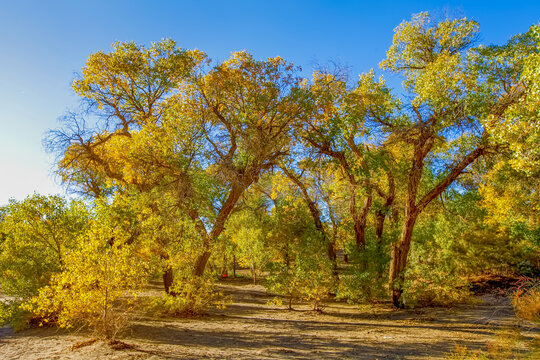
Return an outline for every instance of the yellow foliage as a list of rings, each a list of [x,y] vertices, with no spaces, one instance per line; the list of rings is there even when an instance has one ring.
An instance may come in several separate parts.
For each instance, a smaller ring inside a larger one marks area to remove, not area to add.
[[[127,244],[127,236],[119,230],[110,232],[97,224],[93,224],[92,228],[83,236],[79,240],[82,246],[66,256],[64,270],[52,279],[51,285],[41,288],[38,295],[24,305],[25,309],[32,312],[38,317],[43,319],[42,324],[51,321],[56,321],[60,327],[67,328],[78,326],[86,326],[107,338],[113,338],[126,324],[134,304],[134,300],[145,282],[146,264],[134,251],[133,247]]]

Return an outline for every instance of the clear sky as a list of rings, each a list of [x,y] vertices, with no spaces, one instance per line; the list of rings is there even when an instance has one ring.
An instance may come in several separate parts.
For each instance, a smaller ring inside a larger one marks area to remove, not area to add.
[[[402,21],[421,11],[466,16],[480,22],[481,44],[501,44],[514,34],[525,32],[529,26],[540,21],[540,1],[347,1],[287,0],[215,1],[63,0],[34,0],[0,0],[0,206],[10,198],[21,200],[35,191],[43,194],[64,193],[51,174],[54,160],[44,152],[41,141],[45,132],[58,126],[57,118],[78,104],[71,88],[71,82],[84,64],[89,54],[101,50],[108,50],[114,41],[130,41],[145,44],[168,37],[174,39],[182,48],[197,48],[204,51],[213,59],[225,60],[231,51],[247,50],[259,58],[279,55],[303,68],[307,76],[315,65],[333,61],[350,67],[353,76],[376,67],[383,58],[393,36],[393,29]]]

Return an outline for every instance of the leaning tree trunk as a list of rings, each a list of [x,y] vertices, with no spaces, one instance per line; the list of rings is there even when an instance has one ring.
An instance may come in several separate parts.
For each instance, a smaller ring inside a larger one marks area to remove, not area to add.
[[[286,176],[295,183],[300,190],[306,204],[307,205],[317,230],[321,235],[324,243],[327,244],[327,253],[329,258],[332,263],[334,276],[338,276],[337,258],[335,250],[333,241],[329,240],[323,224],[321,218],[321,213],[316,203],[309,194],[309,193],[305,185],[300,179],[297,175],[290,171],[284,166],[280,166],[280,167]]]
[[[410,248],[414,226],[418,216],[429,203],[438,196],[454,182],[467,166],[486,153],[487,147],[480,145],[460,160],[441,181],[422,197],[417,203],[416,198],[424,165],[424,159],[431,148],[433,142],[433,138],[429,137],[424,142],[416,145],[414,151],[414,157],[411,171],[409,175],[405,216],[402,232],[400,239],[393,247],[389,280],[393,304],[397,307],[403,307],[401,296],[403,292],[403,287],[404,273],[407,263],[407,258]]]
[[[410,248],[414,226],[417,218],[417,212],[412,212],[407,215],[403,227],[401,236],[399,241],[393,245],[391,262],[390,267],[390,275],[389,280],[391,289],[392,301],[395,307],[402,308],[403,304],[401,298],[403,291],[404,273],[407,263],[407,258]]]
[[[213,226],[212,231],[208,234],[196,210],[190,209],[188,214],[195,222],[195,227],[199,234],[203,239],[203,251],[196,260],[192,273],[194,276],[201,277],[204,273],[208,261],[211,255],[211,250],[212,246],[224,229],[226,221],[244,190],[255,180],[253,179],[243,184],[237,184],[233,185],[226,200],[223,204],[218,214]]]

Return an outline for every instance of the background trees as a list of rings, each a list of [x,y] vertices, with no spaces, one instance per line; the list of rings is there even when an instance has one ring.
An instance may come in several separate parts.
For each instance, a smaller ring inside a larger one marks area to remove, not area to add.
[[[10,296],[19,301],[26,299],[37,294],[38,289],[48,283],[53,275],[61,271],[67,253],[78,245],[77,237],[85,231],[90,213],[83,203],[76,201],[70,203],[58,196],[44,196],[35,194],[20,202],[12,200],[7,206],[1,208],[0,225],[0,285],[3,293]]]

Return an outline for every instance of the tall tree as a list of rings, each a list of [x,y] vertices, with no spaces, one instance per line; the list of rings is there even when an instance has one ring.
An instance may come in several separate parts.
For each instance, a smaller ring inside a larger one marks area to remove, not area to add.
[[[203,52],[178,49],[174,42],[166,40],[147,48],[131,43],[114,44],[112,53],[99,52],[90,56],[81,78],[75,81],[73,86],[77,94],[90,104],[92,117],[98,119],[96,127],[90,129],[84,119],[73,117],[68,127],[51,133],[50,144],[63,152],[58,169],[64,180],[96,195],[104,193],[89,185],[102,181],[97,188],[115,192],[170,193],[176,200],[174,205],[190,218],[201,240],[200,253],[193,268],[193,274],[199,277],[203,273],[214,245],[223,230],[227,219],[243,192],[286,154],[289,141],[289,127],[299,111],[295,90],[299,86],[295,67],[280,58],[258,61],[246,52],[233,53],[229,60],[212,67]]]
[[[473,49],[467,52],[476,39],[478,31],[478,24],[468,19],[446,20],[436,23],[425,12],[413,17],[412,21],[403,23],[396,29],[393,42],[381,67],[404,76],[404,85],[412,99],[402,110],[402,116],[382,125],[391,133],[389,141],[400,143],[409,155],[409,164],[403,225],[400,239],[393,246],[389,281],[392,291],[392,298],[395,306],[403,306],[400,300],[403,289],[403,280],[415,224],[418,217],[428,204],[452,184],[467,167],[481,157],[500,150],[485,128],[485,122],[493,118],[505,117],[509,108],[527,96],[521,79],[522,67],[517,59],[527,57],[531,46],[524,46],[523,40],[512,40],[506,46]],[[427,180],[423,175],[427,165],[437,175],[436,181],[420,193],[420,185]],[[506,52],[514,53],[513,59],[498,56]],[[494,61],[501,65],[499,70],[489,67]],[[499,76],[494,75],[502,70]]]
[[[369,140],[375,135],[370,133],[369,122],[376,120],[383,122],[392,115],[397,105],[383,81],[375,81],[373,72],[362,76],[355,87],[350,89],[345,78],[322,72],[315,72],[312,83],[308,86],[310,111],[305,113],[296,129],[297,134],[313,152],[331,159],[340,168],[349,188],[349,210],[353,225],[356,245],[359,250],[365,248],[368,216],[373,202],[374,193],[378,194],[390,199],[372,179],[377,177],[382,169],[381,149],[376,142]]]

